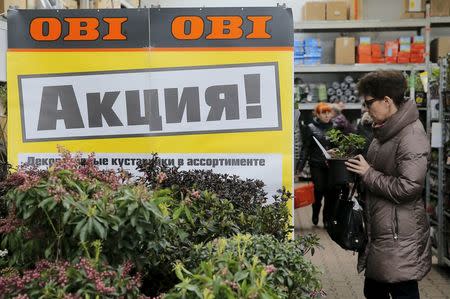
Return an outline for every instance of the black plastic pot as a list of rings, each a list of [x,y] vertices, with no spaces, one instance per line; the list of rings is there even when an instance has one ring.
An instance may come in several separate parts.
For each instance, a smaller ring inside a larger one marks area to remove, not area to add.
[[[329,165],[329,176],[330,184],[335,185],[342,185],[352,181],[353,177],[353,174],[347,170],[345,163],[348,159],[329,159],[331,160],[327,160]]]

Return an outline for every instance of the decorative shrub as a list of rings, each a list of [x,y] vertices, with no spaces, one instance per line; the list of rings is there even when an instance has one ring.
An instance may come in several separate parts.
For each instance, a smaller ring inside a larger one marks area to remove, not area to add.
[[[159,158],[155,155],[142,169],[146,171],[144,181],[134,181],[124,172],[100,171],[94,163],[93,155],[85,159],[61,149],[61,158],[46,171],[28,167],[21,167],[0,185],[0,191],[5,194],[0,201],[7,210],[7,214],[0,215],[0,270],[11,269],[1,276],[0,285],[11,297],[23,295],[46,298],[64,298],[63,294],[70,296],[98,295],[102,297],[114,297],[112,287],[120,294],[134,298],[143,294],[155,296],[167,291],[182,280],[177,288],[182,291],[191,272],[195,276],[197,287],[207,293],[211,285],[201,283],[196,274],[209,275],[218,267],[219,255],[213,241],[218,238],[230,238],[238,234],[248,233],[257,235],[270,234],[270,237],[239,237],[230,241],[227,264],[239,259],[244,264],[233,264],[229,269],[235,274],[245,270],[250,274],[235,283],[241,284],[239,296],[277,296],[280,288],[282,295],[305,294],[314,288],[316,273],[301,257],[314,243],[303,242],[301,247],[280,241],[286,239],[290,229],[289,213],[285,202],[292,196],[284,188],[271,205],[263,205],[266,201],[262,181],[242,180],[235,176],[213,174],[209,171],[182,172],[177,169],[161,166]],[[137,293],[138,284],[133,285],[132,293],[124,293],[122,281],[106,275],[103,285],[111,290],[110,294],[101,293],[95,285],[88,281],[93,277],[79,268],[80,256],[95,261],[95,268],[99,274],[110,271],[121,273],[121,265],[128,261],[135,265],[136,273],[142,273],[142,285]],[[252,241],[267,247],[276,252],[286,255],[290,251],[291,256],[284,259],[285,265],[273,257],[269,260],[260,254],[264,249],[250,250]],[[61,267],[67,270],[68,282],[64,285],[53,281],[52,275]],[[288,270],[269,273],[270,265]],[[241,257],[240,242],[248,248]],[[84,285],[79,293],[73,292],[80,284]],[[24,282],[23,288],[16,285],[15,280]],[[37,277],[34,282],[29,280],[30,273]],[[202,251],[201,246],[209,242],[210,246]],[[35,263],[40,260],[48,260],[45,264]],[[223,282],[231,281],[229,276],[225,276]],[[180,262],[186,264],[189,270],[184,269]],[[174,262],[179,265],[174,273]],[[169,295],[174,296],[175,289]]]
[[[152,158],[137,167],[143,174],[143,180],[150,189],[169,188],[173,191],[173,197],[181,199],[195,190],[208,191],[214,194],[217,199],[226,200],[232,204],[235,212],[231,214],[229,220],[234,223],[238,224],[240,233],[265,234],[271,234],[281,240],[286,239],[292,228],[290,224],[289,213],[285,203],[293,196],[285,189],[279,190],[279,194],[274,197],[272,204],[267,204],[267,195],[263,188],[264,184],[262,181],[249,179],[244,180],[235,175],[221,174],[214,173],[209,170],[199,170],[181,171],[176,167],[166,166],[155,153]]]
[[[295,240],[281,242],[271,236],[238,235],[230,239],[216,239],[205,246],[199,245],[193,252],[186,267],[181,264],[177,264],[176,269],[177,276],[182,281],[164,298],[225,298],[313,298],[322,295],[319,272],[310,262],[305,259],[304,255],[318,245],[318,239],[310,236]]]
[[[21,275],[17,270],[9,269],[5,269],[0,277],[0,294],[6,298],[50,298],[55,299],[80,298],[144,298],[139,289],[140,285],[140,275],[131,276],[130,272],[133,266],[129,262],[115,268],[100,263],[98,265],[86,259],[81,259],[79,262],[73,263],[66,261],[51,262],[46,260],[39,261],[34,269],[25,271]]]
[[[35,261],[42,259],[58,260],[65,259],[71,261],[80,256],[86,255],[84,245],[96,240],[102,240],[103,245],[102,258],[115,265],[131,259],[140,269],[153,252],[154,257],[167,245],[160,241],[170,229],[170,220],[168,212],[164,207],[164,196],[159,197],[158,192],[151,194],[144,185],[132,185],[125,174],[111,171],[101,171],[96,167],[92,155],[84,162],[77,157],[73,157],[67,152],[63,152],[62,158],[46,171],[39,171],[31,168],[22,168],[10,175],[4,185],[17,186],[6,193],[6,201],[9,208],[9,215],[0,221],[0,233],[4,233],[1,247],[10,251],[9,262],[10,266],[25,268],[32,266]]]

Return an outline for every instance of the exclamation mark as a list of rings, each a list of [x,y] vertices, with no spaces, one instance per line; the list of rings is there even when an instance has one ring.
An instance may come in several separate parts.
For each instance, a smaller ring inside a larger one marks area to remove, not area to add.
[[[248,119],[252,119],[261,118],[262,114],[260,102],[260,74],[245,74],[244,77],[245,86],[246,100],[247,104],[246,109]]]

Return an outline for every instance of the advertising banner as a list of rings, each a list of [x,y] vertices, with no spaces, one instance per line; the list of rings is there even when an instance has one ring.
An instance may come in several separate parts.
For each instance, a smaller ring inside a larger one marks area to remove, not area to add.
[[[8,12],[8,160],[13,165],[27,163],[46,168],[58,157],[57,144],[75,152],[96,153],[96,162],[103,168],[124,168],[134,173],[136,164],[157,152],[166,163],[185,169],[211,169],[216,172],[234,174],[246,178],[263,180],[270,197],[283,185],[292,191],[293,156],[293,109],[292,104],[293,68],[293,27],[291,10],[280,7],[266,8],[168,8],[89,10],[17,10]]]

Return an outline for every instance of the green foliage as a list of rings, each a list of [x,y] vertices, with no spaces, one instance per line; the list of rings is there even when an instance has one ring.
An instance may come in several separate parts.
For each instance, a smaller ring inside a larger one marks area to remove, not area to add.
[[[310,262],[305,259],[304,255],[318,245],[317,238],[309,236],[300,239],[281,242],[270,236],[238,235],[230,239],[217,239],[203,246],[196,246],[190,257],[188,266],[177,264],[176,269],[177,276],[182,281],[164,298],[293,298],[312,298],[321,294],[321,285],[318,278],[319,272]]]
[[[46,172],[20,170],[9,177],[6,183],[23,180],[21,185],[10,190],[6,195],[6,201],[9,208],[9,215],[0,221],[0,231],[3,235],[1,246],[10,252],[9,261],[10,266],[25,268],[32,266],[35,261],[42,259],[58,260],[62,258],[71,261],[80,256],[86,256],[87,252],[82,245],[100,239],[105,247],[102,253],[103,259],[115,265],[131,259],[138,267],[147,262],[149,254],[156,256],[166,244],[160,242],[170,229],[168,212],[163,210],[165,198],[157,192],[151,195],[144,185],[135,185],[125,182],[120,182],[122,174],[115,174],[111,172],[102,172],[93,166],[93,161],[89,160],[83,165],[67,157],[59,164],[55,165]],[[72,170],[61,167],[64,162],[72,166]]]
[[[190,191],[179,198],[170,193],[170,198],[166,203],[174,224],[175,232],[165,235],[162,240],[170,244],[158,255],[153,257],[156,259],[148,262],[152,267],[146,269],[146,277],[151,285],[150,290],[167,291],[177,279],[173,273],[173,262],[177,260],[185,261],[196,244],[205,243],[220,237],[228,238],[240,233],[264,234],[269,232],[281,240],[288,233],[289,213],[285,202],[289,196],[285,191],[277,197],[276,204],[258,207],[256,215],[248,215],[239,210],[229,200],[218,198],[215,194],[208,191]]]
[[[175,168],[161,167],[155,155],[153,169],[147,165],[145,185],[140,182],[131,181],[125,172],[100,171],[94,163],[94,158],[82,159],[63,150],[61,158],[47,170],[43,171],[28,167],[21,167],[0,184],[0,191],[4,194],[2,202],[7,211],[0,216],[0,255],[0,269],[10,266],[18,279],[39,266],[38,260],[49,260],[49,266],[34,273],[40,279],[24,283],[35,293],[30,297],[58,298],[65,292],[75,296],[100,294],[96,287],[91,289],[89,274],[80,270],[79,263],[80,257],[93,262],[97,272],[107,271],[120,272],[120,267],[127,261],[134,265],[137,273],[142,273],[143,284],[138,294],[158,295],[169,290],[179,282],[181,272],[184,276],[178,286],[182,289],[189,271],[198,268],[202,275],[208,275],[217,268],[218,250],[213,245],[218,238],[232,238],[228,245],[230,269],[235,274],[247,270],[248,276],[239,280],[242,298],[278,298],[279,286],[289,296],[297,295],[302,296],[313,289],[316,273],[314,268],[308,268],[302,256],[313,245],[303,241],[300,245],[293,245],[292,241],[285,241],[290,230],[290,217],[286,203],[292,195],[284,188],[274,199],[274,203],[263,205],[267,201],[261,182],[240,179],[236,176],[220,175],[202,171],[180,172]],[[55,283],[49,278],[55,267],[61,267],[62,263],[68,270],[68,287]],[[123,284],[120,280],[107,280],[104,285],[118,290]],[[267,257],[278,252],[283,255],[284,264],[274,256],[269,261]],[[240,234],[269,235],[262,237],[233,237]],[[175,273],[174,264],[181,262],[190,266],[185,270],[180,263]],[[275,273],[264,273],[269,269],[273,266],[281,269]],[[197,287],[207,293],[210,285],[200,286],[200,279]],[[69,291],[76,288],[88,293],[75,293]],[[36,287],[42,285],[46,293],[38,292]],[[222,287],[218,297],[229,293]],[[241,245],[249,248],[242,254]],[[257,250],[253,248],[253,244],[260,244]],[[202,250],[201,244],[210,244]],[[276,276],[278,284],[271,283]],[[224,282],[231,281],[227,275]],[[130,296],[136,298],[137,292]],[[0,279],[6,279],[4,274]]]
[[[360,153],[364,148],[366,141],[365,137],[355,134],[351,133],[347,135],[341,131],[337,129],[333,129],[327,132],[327,136],[332,144],[338,148],[332,153],[333,158],[350,158]]]
[[[216,198],[232,204],[234,212],[229,215],[229,220],[238,224],[240,233],[267,234],[272,234],[280,240],[286,239],[291,229],[289,216],[286,203],[292,196],[290,192],[284,188],[276,195],[271,204],[267,204],[267,195],[263,188],[265,184],[261,181],[249,179],[244,180],[235,175],[221,174],[214,173],[209,170],[201,170],[181,171],[177,168],[164,165],[159,157],[155,153],[152,158],[138,167],[144,174],[144,181],[147,186],[152,189],[159,188],[171,188],[174,198],[181,199],[195,190],[207,191],[214,194]],[[242,220],[243,216],[247,219]],[[210,213],[208,210],[204,213]],[[207,240],[198,240],[202,242]]]

